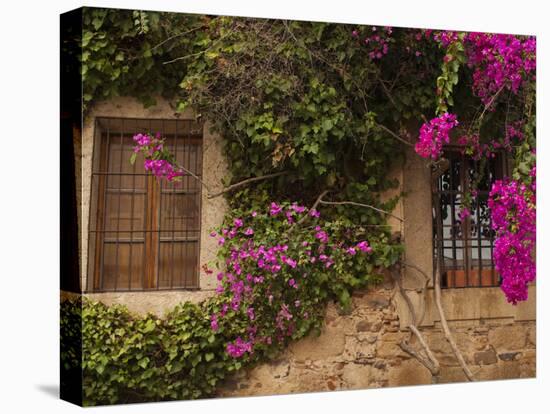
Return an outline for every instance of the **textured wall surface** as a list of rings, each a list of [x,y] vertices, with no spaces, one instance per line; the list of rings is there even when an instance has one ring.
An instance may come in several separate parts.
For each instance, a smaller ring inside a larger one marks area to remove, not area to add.
[[[380,286],[354,293],[352,314],[342,315],[333,303],[327,308],[325,328],[319,337],[309,337],[293,344],[276,360],[230,378],[220,390],[219,396],[238,396],[369,388],[462,381],[466,379],[440,328],[439,316],[433,302],[433,292],[431,288],[424,294],[419,290],[425,279],[421,272],[405,267],[402,273],[404,285],[417,313],[425,315],[420,324],[421,330],[442,367],[440,378],[433,379],[428,370],[399,347],[399,343],[410,336],[406,328],[410,321],[409,312],[402,297],[396,293],[393,281],[387,278]],[[451,328],[469,366],[478,380],[534,377],[536,368],[535,332],[535,286],[529,292],[530,300],[516,307],[507,304],[499,288],[445,289],[442,301]],[[382,196],[387,199],[403,191],[406,195],[397,205],[393,214],[405,220],[390,219],[392,231],[400,233],[406,249],[405,261],[416,266],[431,279],[432,269],[432,239],[430,172],[425,163],[410,150],[403,165],[396,165],[390,175],[400,181],[399,187]],[[87,232],[90,198],[90,180],[93,134],[93,117],[100,116],[150,118],[175,118],[174,110],[161,98],[157,106],[147,109],[132,98],[119,98],[96,105],[85,121],[80,147],[82,188],[79,198],[82,204],[81,225],[82,263],[86,264],[87,248]],[[213,294],[214,276],[201,275],[201,291],[97,293],[87,295],[108,304],[123,303],[136,313],[153,312],[160,315],[181,301],[189,300],[197,302]],[[227,207],[223,197],[209,199],[203,190],[201,249],[201,264],[214,259],[216,249],[215,240],[208,236],[210,229],[220,223]],[[219,137],[206,126],[204,134],[204,179],[213,192],[221,188],[220,180],[227,172]],[[87,266],[83,265],[82,278],[85,283]],[[192,117],[191,112],[182,117]]]
[[[326,315],[326,325],[319,337],[309,337],[294,344],[272,363],[261,365],[248,372],[242,372],[227,381],[219,392],[219,396],[246,396],[372,388],[467,381],[440,327],[436,326],[421,328],[441,367],[440,377],[434,380],[429,371],[416,360],[400,349],[399,343],[410,336],[409,332],[400,329],[399,317],[392,299],[393,289],[388,282],[385,287],[359,292],[353,295],[353,310],[350,315],[339,315],[337,306],[329,305]],[[450,323],[458,345],[477,380],[489,380],[534,377],[536,372],[535,321],[514,321],[510,319],[478,319]],[[413,347],[419,345],[412,339]]]
[[[220,396],[242,396],[385,387],[391,386],[454,382],[462,382],[467,380],[441,329],[439,316],[433,299],[432,266],[432,217],[430,171],[426,162],[410,150],[401,168],[394,168],[390,177],[400,180],[400,187],[383,195],[387,199],[402,190],[405,194],[392,213],[405,221],[389,218],[393,231],[400,231],[405,248],[405,261],[417,267],[421,272],[411,267],[403,267],[401,275],[406,292],[414,306],[417,315],[424,315],[419,324],[430,347],[441,365],[441,374],[435,379],[426,368],[399,347],[399,342],[410,337],[407,327],[411,320],[408,308],[388,275],[381,286],[355,293],[353,297],[354,308],[350,315],[339,315],[337,306],[331,304],[327,310],[325,329],[319,337],[309,337],[294,344],[275,361],[241,373],[228,380],[220,392]],[[536,297],[535,286],[530,286],[529,300],[517,306],[509,305],[499,288],[444,289],[442,293],[442,304],[459,348],[477,380],[488,380],[535,377],[536,371],[535,330],[535,313]],[[421,291],[427,277],[429,287],[426,292]],[[410,343],[419,348],[414,337]]]

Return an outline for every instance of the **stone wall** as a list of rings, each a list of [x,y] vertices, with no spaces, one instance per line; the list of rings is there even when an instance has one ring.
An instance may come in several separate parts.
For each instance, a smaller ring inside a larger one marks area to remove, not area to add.
[[[467,381],[465,376],[439,326],[421,328],[441,367],[441,375],[433,379],[430,372],[415,359],[401,350],[399,343],[411,335],[405,330],[400,330],[400,323],[393,296],[393,286],[388,282],[382,286],[371,290],[356,292],[353,296],[353,309],[350,315],[340,315],[337,306],[330,304],[326,314],[326,324],[320,336],[306,338],[292,345],[274,361],[257,367],[248,372],[242,372],[226,381],[218,396],[245,396],[360,389]],[[490,380],[534,377],[536,372],[535,321],[514,321],[510,319],[478,319],[450,323],[458,345],[477,380]],[[413,338],[411,345],[418,346]]]
[[[462,381],[466,379],[440,328],[439,317],[435,309],[430,288],[424,296],[420,289],[425,278],[412,268],[404,268],[402,274],[404,285],[418,313],[425,315],[419,326],[442,366],[441,375],[436,379],[416,360],[401,350],[399,343],[410,336],[406,328],[410,320],[408,309],[400,295],[395,295],[393,283],[389,280],[373,289],[356,292],[353,296],[353,309],[350,315],[340,315],[335,304],[328,305],[324,330],[319,337],[309,337],[293,344],[275,361],[260,366],[229,379],[220,390],[220,396],[239,396],[370,388]],[[443,291],[443,306],[458,344],[475,376],[480,380],[534,377],[536,364],[535,337],[535,286],[529,292],[530,300],[516,307],[507,304],[499,288],[447,289]],[[397,205],[393,213],[405,220],[389,219],[392,230],[401,234],[406,248],[406,261],[412,263],[429,276],[432,271],[432,247],[430,175],[424,161],[410,152],[403,165],[396,165],[391,174],[400,181],[399,187],[384,196],[391,197],[403,191],[406,195]],[[76,143],[82,190],[78,195],[82,210],[79,218],[83,286],[86,280],[87,232],[90,198],[90,180],[93,142],[93,121],[96,116],[151,118],[178,118],[168,102],[161,99],[156,107],[146,109],[132,98],[118,98],[95,106],[84,122],[82,141]],[[123,303],[136,313],[153,312],[160,315],[182,301],[200,301],[213,294],[214,277],[201,274],[201,290],[195,291],[92,293],[87,295],[106,304]],[[221,188],[220,179],[228,173],[220,140],[206,125],[204,135],[204,181],[214,190]],[[215,257],[216,242],[208,236],[210,229],[220,223],[227,208],[223,196],[209,201],[203,191],[202,224],[200,263],[206,263]],[[193,113],[187,112],[181,117],[190,118]]]
[[[318,337],[309,337],[294,344],[275,361],[238,374],[226,382],[220,392],[220,396],[245,396],[370,388],[437,383],[462,382],[467,380],[441,329],[439,316],[433,300],[432,260],[432,217],[430,171],[425,161],[409,150],[402,166],[396,166],[391,175],[401,181],[398,190],[405,194],[393,211],[394,216],[405,218],[402,222],[391,218],[392,231],[400,231],[405,247],[405,261],[417,267],[403,267],[401,276],[405,288],[417,315],[424,315],[418,325],[441,366],[441,374],[433,379],[430,371],[400,348],[399,343],[405,339],[418,349],[416,337],[411,339],[407,327],[410,322],[409,309],[401,296],[396,294],[393,282],[388,279],[379,287],[354,293],[353,298],[353,309],[350,315],[339,315],[337,306],[332,304],[328,306],[323,333]],[[534,377],[536,372],[535,336],[536,332],[536,288],[532,285],[529,290],[529,300],[516,306],[509,305],[499,288],[444,289],[442,293],[442,305],[460,350],[477,380],[490,380]],[[422,291],[426,275],[429,279],[427,292]],[[394,190],[385,197],[396,195]]]

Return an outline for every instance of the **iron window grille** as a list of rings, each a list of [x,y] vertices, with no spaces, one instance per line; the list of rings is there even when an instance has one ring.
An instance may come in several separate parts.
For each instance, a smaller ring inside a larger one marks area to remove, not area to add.
[[[432,190],[433,212],[433,242],[434,261],[441,259],[441,287],[446,288],[483,287],[499,286],[500,278],[495,269],[493,255],[495,234],[491,227],[490,212],[488,206],[489,193],[493,182],[506,176],[508,168],[507,159],[504,153],[499,153],[494,157],[477,161],[463,155],[459,148],[447,147],[444,156],[450,163],[444,173],[438,177]],[[464,206],[465,196],[473,186],[477,176],[477,194],[472,199],[469,218],[460,219],[460,212]],[[440,220],[438,223],[435,208],[440,208]],[[438,241],[438,229],[441,230],[442,236]]]
[[[99,117],[95,122],[92,169],[87,287],[89,291],[127,291],[195,289],[199,288],[199,272],[201,209],[201,185],[195,178],[186,174],[180,182],[172,183],[158,179],[143,169],[144,156],[139,153],[134,166],[129,162],[134,146],[133,137],[136,133],[159,132],[165,140],[165,146],[175,154],[177,161],[198,176],[202,177],[202,124],[188,120],[145,119]]]

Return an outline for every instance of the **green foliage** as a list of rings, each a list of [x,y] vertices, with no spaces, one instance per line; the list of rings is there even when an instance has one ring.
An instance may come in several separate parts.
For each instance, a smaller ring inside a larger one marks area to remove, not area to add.
[[[135,96],[147,106],[155,104],[154,96],[172,97],[177,88],[173,80],[180,75],[180,71],[163,63],[186,50],[186,37],[181,34],[193,26],[200,24],[199,17],[167,13],[95,8],[84,8],[82,36],[68,40],[68,48],[72,43],[78,46],[69,50],[82,50],[79,55],[83,85],[83,104],[85,109],[94,102],[121,95]],[[170,38],[179,40],[175,44]]]
[[[436,115],[439,115],[449,111],[449,106],[454,106],[453,93],[453,89],[459,82],[459,72],[466,59],[464,51],[464,47],[461,41],[456,41],[449,44],[446,50],[446,54],[441,67],[441,74],[437,79],[437,102]],[[464,38],[463,33],[460,37]]]
[[[205,51],[186,65],[180,100],[181,107],[193,106],[224,136],[233,181],[281,170],[292,171],[268,190],[273,194],[287,194],[290,186],[306,200],[312,199],[321,189],[328,187],[339,193],[351,183],[366,181],[372,177],[377,182],[369,190],[379,191],[386,183],[386,173],[400,148],[398,141],[377,125],[382,122],[398,133],[413,115],[433,105],[433,86],[435,79],[424,74],[436,72],[412,66],[422,72],[422,76],[409,69],[411,58],[395,50],[386,57],[390,62],[379,64],[371,60],[362,45],[353,43],[351,36],[352,27],[344,25],[302,22],[266,21],[255,19],[216,18],[210,22]],[[396,34],[396,42],[407,36],[404,30]],[[412,88],[404,86],[414,80],[418,87]],[[386,94],[394,94],[389,101]],[[399,83],[392,81],[397,76]]]
[[[82,366],[83,373],[84,405],[91,405],[179,399],[194,399],[213,395],[216,386],[228,373],[241,368],[241,363],[227,356],[224,346],[236,329],[214,334],[210,328],[208,318],[208,307],[215,303],[216,299],[200,305],[187,302],[178,306],[162,319],[150,314],[143,316],[132,315],[123,305],[108,306],[84,299],[63,301],[61,323],[72,328],[62,330],[61,344],[71,343],[71,332],[82,332],[82,362],[74,359],[74,350],[62,349],[63,370],[68,370],[71,366]]]
[[[274,338],[272,343],[256,343],[253,353],[237,358],[230,357],[226,351],[227,344],[239,337],[246,337],[251,324],[242,308],[229,310],[214,331],[211,326],[211,315],[219,313],[223,304],[229,303],[232,297],[230,292],[226,291],[197,304],[186,302],[177,306],[162,318],[149,314],[142,316],[133,315],[122,305],[109,306],[86,299],[62,302],[62,368],[65,373],[82,367],[84,405],[204,398],[215,395],[216,387],[233,372],[276,357],[290,341],[299,339],[312,332],[319,332],[322,325],[326,303],[332,300],[339,301],[343,312],[350,311],[352,290],[381,280],[381,270],[394,264],[400,256],[401,248],[390,242],[388,232],[383,231],[374,233],[367,228],[353,225],[344,215],[336,220],[321,223],[334,243],[328,245],[334,264],[329,268],[319,262],[310,268],[306,277],[301,273],[309,263],[310,257],[305,251],[318,245],[312,225],[290,231],[291,227],[286,218],[276,219],[265,213],[254,218],[255,242],[268,246],[287,244],[289,253],[298,263],[296,270],[285,268],[267,283],[259,284],[253,296],[258,300],[251,304],[257,315],[254,321],[257,332]],[[293,330],[290,336],[281,336],[276,321],[281,304],[299,304],[300,313],[293,310]],[[342,240],[349,246],[367,237],[372,250],[369,254],[358,253],[352,256],[337,246]],[[236,237],[227,241],[217,255],[224,261],[243,241],[243,237]],[[299,281],[300,287],[296,289],[289,288],[288,282],[292,277]],[[246,213],[249,218],[250,213],[233,209],[232,214]],[[255,269],[242,268],[245,273]],[[266,299],[270,294],[274,300]]]
[[[437,112],[445,112],[450,106],[467,120],[478,110],[468,85],[458,82],[466,68],[460,41],[443,51],[413,30],[394,29],[387,55],[379,60],[371,59],[363,42],[353,40],[351,34],[355,27],[339,24],[284,21],[86,8],[82,38],[72,39],[83,47],[81,57],[85,107],[118,95],[131,95],[152,106],[156,94],[174,99],[176,112],[192,107],[199,118],[207,119],[223,138],[230,172],[226,186],[246,178],[282,171],[289,173],[230,192],[226,225],[254,210],[263,211],[271,201],[311,205],[322,191],[328,191],[325,200],[359,202],[390,212],[399,198],[383,202],[379,194],[397,185],[387,175],[396,162],[402,161],[403,145],[394,135],[413,141],[406,131],[417,130],[422,118],[433,115],[435,86],[439,89]],[[350,204],[321,206],[323,225],[335,239],[351,241],[368,240],[374,254],[365,256],[336,253],[334,267],[327,271],[314,266],[302,290],[284,288],[292,274],[288,272],[270,286],[281,304],[299,300],[310,316],[298,319],[292,337],[261,346],[238,360],[227,356],[226,344],[247,333],[247,318],[241,311],[230,310],[215,333],[210,326],[210,318],[227,298],[223,294],[198,304],[183,303],[161,319],[151,315],[135,316],[119,305],[110,307],[85,300],[81,305],[70,302],[62,304],[62,324],[75,327],[82,321],[83,353],[81,362],[74,346],[61,352],[64,369],[82,365],[86,405],[198,398],[215,395],[217,385],[234,371],[274,357],[289,343],[321,328],[325,303],[336,299],[344,310],[349,309],[352,290],[379,281],[381,270],[398,262],[403,247],[391,235],[386,213]],[[255,237],[267,246],[284,242],[305,261],[303,242],[314,243],[311,228],[303,227],[290,234],[287,223],[259,218]],[[256,306],[264,332],[274,332],[274,307],[265,301]],[[228,242],[218,253],[222,264],[229,256],[234,242]],[[64,329],[62,342],[75,336],[79,329]],[[495,124],[503,110],[484,115]]]

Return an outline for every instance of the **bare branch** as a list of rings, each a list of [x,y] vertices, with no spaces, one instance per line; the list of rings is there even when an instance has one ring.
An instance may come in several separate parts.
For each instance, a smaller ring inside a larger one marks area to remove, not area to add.
[[[207,190],[207,193],[210,193],[210,191],[208,187],[204,181],[192,172],[184,167],[180,165],[176,166],[183,171],[194,178],[198,181],[199,181],[202,186]]]
[[[310,211],[316,209],[318,205],[321,201],[324,196],[329,192],[328,190],[324,190],[318,197],[312,206],[311,205]],[[306,214],[299,220],[298,220],[292,228],[299,227],[304,221],[308,219],[309,215],[310,214]]]
[[[431,279],[426,272],[425,273],[422,269],[415,265],[404,261],[400,261],[401,264],[407,267],[410,267],[415,270],[419,273],[424,277],[424,281],[422,289],[422,297],[426,298],[425,297],[428,286]],[[422,323],[422,322],[424,318],[426,309],[425,300],[421,302],[422,304],[422,309],[418,318],[418,323]]]
[[[505,84],[503,84],[499,89],[493,96],[489,102],[485,106],[478,120],[478,121],[480,124],[485,114],[489,107],[493,104],[496,99],[500,94],[504,88]]]
[[[422,348],[426,354],[426,357],[425,357],[414,349],[408,342],[404,340],[399,344],[402,349],[414,357],[426,367],[431,373],[436,378],[440,373],[440,365],[437,359],[436,359],[420,331],[413,325],[409,325],[408,328],[417,338]]]
[[[398,140],[406,145],[413,147],[415,145],[414,144],[406,140],[398,135],[394,132],[388,128],[381,124],[376,124],[377,126]]]
[[[163,62],[164,65],[173,63],[178,61],[187,59],[199,56],[213,49],[214,45],[215,47],[219,43],[224,39],[233,33],[233,30],[228,31],[228,32],[221,36],[213,42],[211,46],[207,48],[196,53],[175,58],[169,61],[167,61]]]
[[[321,199],[319,202],[320,204],[331,205],[352,205],[371,209],[380,213],[388,215],[404,223],[404,219],[395,215],[390,212],[386,211],[370,205],[351,201],[342,201],[338,202],[326,201]]]
[[[442,230],[441,226],[437,226],[437,245],[438,247],[435,274],[434,287],[434,297],[444,335],[452,349],[456,357],[466,376],[469,381],[475,381],[473,374],[467,365],[456,343],[448,325],[441,301],[441,272],[443,256],[441,251],[442,249]],[[441,223],[441,212],[439,207],[440,201],[439,194],[436,193],[436,197],[434,199],[435,207],[436,223]],[[432,181],[432,186],[436,181],[436,176]]]
[[[152,51],[158,48],[168,42],[178,37],[184,36],[193,32],[201,28],[202,27],[198,26],[181,33],[176,34],[167,38],[154,46],[149,50]]]
[[[405,340],[400,343],[400,347],[406,352],[413,356],[429,370],[434,377],[440,374],[440,366],[438,360],[436,359],[420,331],[416,328],[417,320],[416,314],[412,302],[402,286],[400,275],[396,274],[395,267],[390,272],[399,292],[407,304],[413,322],[407,328],[417,337],[423,349],[426,356],[423,355],[418,352]]]
[[[397,110],[398,108],[398,107],[393,97],[390,92],[387,88],[383,80],[378,76],[377,79],[381,86],[384,92],[390,101]]]
[[[440,273],[440,260],[437,261],[434,285],[434,293],[436,305],[438,311],[443,332],[456,357],[466,376],[469,381],[475,381],[473,374],[467,365],[459,349],[449,328],[443,308],[441,302],[441,289],[440,284],[441,280]]]
[[[290,173],[287,171],[279,172],[256,177],[249,178],[239,182],[231,185],[225,188],[221,191],[217,193],[208,195],[209,199],[215,198],[223,194],[234,190],[237,188],[244,186],[253,182],[269,179],[288,174]]]

